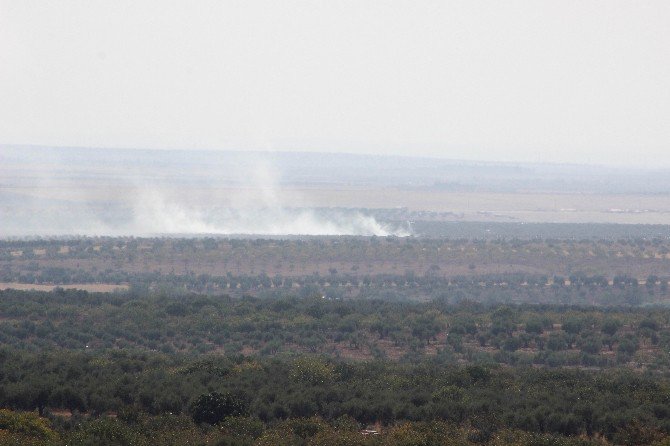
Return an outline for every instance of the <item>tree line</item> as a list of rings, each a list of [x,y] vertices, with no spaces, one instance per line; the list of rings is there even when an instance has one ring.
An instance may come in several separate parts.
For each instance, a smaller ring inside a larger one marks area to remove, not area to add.
[[[366,359],[386,359],[409,362],[432,356],[444,364],[475,363],[546,366],[619,367],[666,370],[670,367],[670,310],[662,307],[649,308],[580,306],[553,304],[521,304],[479,303],[464,294],[454,302],[453,296],[439,297],[429,301],[396,300],[385,298],[329,299],[320,294],[300,296],[290,295],[271,298],[248,296],[237,298],[226,295],[171,294],[160,292],[137,295],[133,293],[90,293],[78,290],[58,289],[52,292],[0,290],[0,343],[24,350],[48,351],[54,349],[101,351],[109,349],[134,349],[172,353],[194,353],[245,354],[271,357],[286,352],[317,353],[336,357]]]
[[[217,440],[224,444],[308,444],[607,444],[603,439],[622,444],[667,440],[670,429],[670,381],[662,375],[619,370],[601,372],[473,365],[448,366],[429,360],[413,363],[382,361],[347,361],[315,355],[286,355],[270,359],[212,355],[190,356],[112,351],[93,354],[81,352],[36,353],[6,349],[0,351],[0,405],[11,411],[0,411],[0,440],[9,433],[42,435],[42,440],[74,439],[66,444],[95,444],[96,437],[126,438],[125,443],[107,440],[106,444],[142,444],[140,431],[155,423],[160,423],[163,437],[169,432],[181,439],[185,430],[195,439],[210,436],[247,438]],[[359,430],[374,423],[384,432],[383,439],[367,440]],[[73,412],[69,417],[55,416],[65,410]],[[40,422],[39,415],[50,418],[53,423]],[[22,411],[32,411],[35,415],[21,415]]]

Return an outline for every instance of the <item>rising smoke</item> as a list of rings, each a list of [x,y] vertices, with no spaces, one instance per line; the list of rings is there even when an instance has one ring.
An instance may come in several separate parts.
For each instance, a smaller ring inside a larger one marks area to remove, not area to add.
[[[393,225],[379,222],[374,216],[365,214],[360,211],[325,209],[312,207],[304,208],[297,208],[289,206],[283,196],[276,169],[265,161],[259,160],[246,178],[237,187],[245,193],[235,195],[230,199],[231,205],[223,207],[211,202],[208,206],[197,207],[190,204],[170,201],[162,191],[149,187],[142,187],[133,208],[132,234],[210,234],[233,235],[313,235],[406,236],[410,234],[407,230]]]
[[[3,214],[0,236],[39,236],[84,235],[90,236],[119,235],[149,236],[160,235],[311,235],[408,236],[409,231],[401,226],[382,222],[368,211],[330,208],[293,189],[290,193],[282,186],[280,169],[259,155],[235,165],[226,166],[224,178],[218,178],[218,172],[208,168],[179,170],[179,164],[160,168],[137,168],[125,159],[101,166],[83,156],[81,160],[65,159],[52,151],[39,162],[17,151],[9,161],[23,162],[24,168],[3,167],[12,186],[0,191],[0,205]],[[29,165],[30,177],[26,172]]]

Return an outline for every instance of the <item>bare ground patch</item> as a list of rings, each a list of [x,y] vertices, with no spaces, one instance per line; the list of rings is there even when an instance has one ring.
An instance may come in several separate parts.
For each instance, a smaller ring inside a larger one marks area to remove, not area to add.
[[[73,289],[83,290],[89,292],[104,292],[125,291],[129,289],[129,286],[124,284],[42,284],[28,284],[12,282],[0,282],[0,290],[12,289],[21,290],[52,291],[56,288]]]

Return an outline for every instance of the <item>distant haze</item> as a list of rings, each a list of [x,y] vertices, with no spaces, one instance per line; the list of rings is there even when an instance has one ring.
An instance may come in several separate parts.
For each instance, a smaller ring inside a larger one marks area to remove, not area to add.
[[[589,223],[670,224],[670,169],[643,169],[564,165],[507,163],[487,163],[411,157],[283,152],[171,151],[41,147],[0,145],[0,236],[107,235],[327,235],[425,235],[420,229],[458,222],[509,223]]]
[[[226,1],[65,1],[0,0],[0,143],[93,147],[308,151],[415,155],[495,161],[563,162],[670,167],[670,4],[667,0],[445,1],[288,1],[262,0]]]

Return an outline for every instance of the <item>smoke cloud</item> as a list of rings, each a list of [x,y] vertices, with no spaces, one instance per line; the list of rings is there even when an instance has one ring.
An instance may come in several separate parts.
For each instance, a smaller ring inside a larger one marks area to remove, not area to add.
[[[133,208],[132,234],[211,234],[234,235],[317,235],[406,236],[410,235],[408,230],[380,222],[373,216],[359,211],[316,208],[297,208],[289,206],[283,198],[276,169],[265,161],[259,160],[242,184],[241,190],[246,191],[231,198],[231,205],[225,207],[219,206],[215,203],[199,208],[189,204],[171,201],[159,190],[148,187],[142,188]]]
[[[407,236],[411,233],[401,225],[382,222],[366,211],[329,207],[293,190],[289,193],[282,183],[282,171],[261,156],[249,157],[224,169],[208,167],[206,163],[199,167],[180,170],[180,164],[157,167],[134,166],[129,160],[119,160],[100,166],[86,157],[74,160],[62,158],[51,152],[42,169],[35,159],[16,153],[8,161],[24,161],[23,168],[5,166],[11,186],[0,190],[0,206],[2,213],[0,236],[49,236],[72,235],[103,236],[127,235],[142,236],[171,235],[266,235],[270,236],[303,235]]]
[[[196,209],[188,209],[178,204],[168,202],[154,191],[143,193],[132,223],[124,232],[141,235],[152,234],[210,234],[233,235],[316,235],[408,236],[408,231],[381,223],[372,216],[355,211],[280,208],[276,207],[239,209],[229,208],[219,208],[203,212]]]

